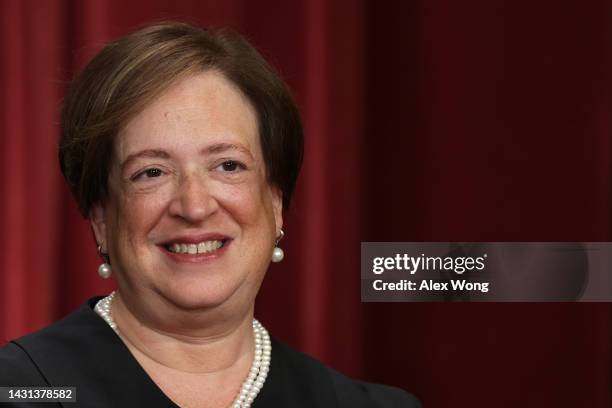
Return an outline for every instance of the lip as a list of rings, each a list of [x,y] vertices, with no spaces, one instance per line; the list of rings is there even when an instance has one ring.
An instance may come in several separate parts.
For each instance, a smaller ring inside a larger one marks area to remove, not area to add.
[[[182,263],[199,263],[214,260],[220,258],[226,252],[232,241],[231,239],[224,240],[223,246],[213,252],[207,253],[190,254],[186,253],[177,253],[171,252],[166,249],[165,245],[158,245],[158,248],[170,259],[175,262]]]
[[[176,236],[162,242],[157,245],[164,246],[176,243],[195,244],[205,241],[211,241],[215,240],[224,241],[228,241],[232,239],[224,234],[213,232],[209,233],[199,234],[188,234]]]
[[[218,233],[204,233],[206,234],[183,235],[177,236],[158,244],[158,248],[171,260],[178,263],[198,263],[211,261],[220,258],[226,252],[232,241],[232,239],[226,235]],[[190,254],[170,252],[166,247],[167,245],[175,243],[196,244],[205,241],[212,241],[215,240],[223,241],[223,246],[213,252],[207,253]]]

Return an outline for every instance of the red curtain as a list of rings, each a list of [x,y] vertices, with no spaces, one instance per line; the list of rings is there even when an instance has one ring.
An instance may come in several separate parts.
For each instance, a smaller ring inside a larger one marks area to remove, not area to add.
[[[281,72],[295,92],[306,127],[306,159],[294,204],[286,216],[285,262],[271,267],[260,295],[256,313],[274,335],[354,377],[400,386],[415,393],[427,407],[467,406],[474,407],[610,407],[612,403],[612,306],[601,304],[361,304],[359,294],[360,241],[611,241],[611,162],[612,8],[606,0],[578,1],[428,0],[393,2],[303,0],[148,1],[0,0],[0,91],[1,124],[0,143],[0,343],[44,326],[79,306],[87,297],[108,292],[113,286],[96,277],[97,259],[88,224],[79,217],[60,175],[57,161],[58,115],[67,81],[106,41],[152,21],[177,19],[211,27],[231,27],[247,35]]]

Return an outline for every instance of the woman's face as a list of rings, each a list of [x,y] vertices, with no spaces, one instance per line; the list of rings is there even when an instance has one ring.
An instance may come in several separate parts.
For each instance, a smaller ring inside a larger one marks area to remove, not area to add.
[[[131,120],[118,134],[109,181],[109,199],[92,210],[92,222],[98,239],[109,253],[122,295],[153,305],[161,301],[183,309],[211,308],[227,303],[241,307],[251,307],[269,263],[275,239],[282,225],[282,204],[279,190],[269,185],[260,144],[255,111],[244,95],[219,73],[210,71],[193,75],[179,81]]]

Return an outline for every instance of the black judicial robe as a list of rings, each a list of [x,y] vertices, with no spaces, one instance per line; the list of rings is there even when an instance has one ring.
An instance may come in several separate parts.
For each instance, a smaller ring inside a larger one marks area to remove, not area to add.
[[[76,387],[76,403],[0,403],[1,406],[42,408],[47,407],[87,408],[108,407],[178,407],[155,384],[116,334],[92,309],[99,298],[93,298],[76,311],[60,321],[42,330],[15,340],[0,349],[0,386],[67,386]],[[421,406],[412,395],[396,388],[351,380],[316,360],[294,350],[272,338],[272,358],[269,374],[263,387],[252,406],[254,408],[280,407],[285,408],[313,408],[317,407],[344,408],[410,408]]]

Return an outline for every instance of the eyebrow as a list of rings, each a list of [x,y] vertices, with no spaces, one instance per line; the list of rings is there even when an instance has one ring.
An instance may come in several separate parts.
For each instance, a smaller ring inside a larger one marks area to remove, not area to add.
[[[147,158],[158,158],[169,159],[171,155],[167,152],[159,149],[146,149],[129,155],[125,159],[120,166],[122,172],[128,164],[138,158],[146,157]],[[228,143],[215,143],[201,150],[203,154],[220,154],[227,151],[236,150],[245,153],[252,159],[254,159],[250,151],[246,148],[240,145]]]
[[[223,153],[229,150],[237,150],[248,155],[253,158],[251,152],[246,148],[240,145],[229,143],[215,143],[203,149],[202,152],[206,154],[216,154]]]
[[[122,172],[128,164],[132,161],[138,158],[144,157],[153,158],[160,158],[167,159],[171,157],[166,151],[157,149],[147,149],[128,155],[127,158],[120,165]]]

